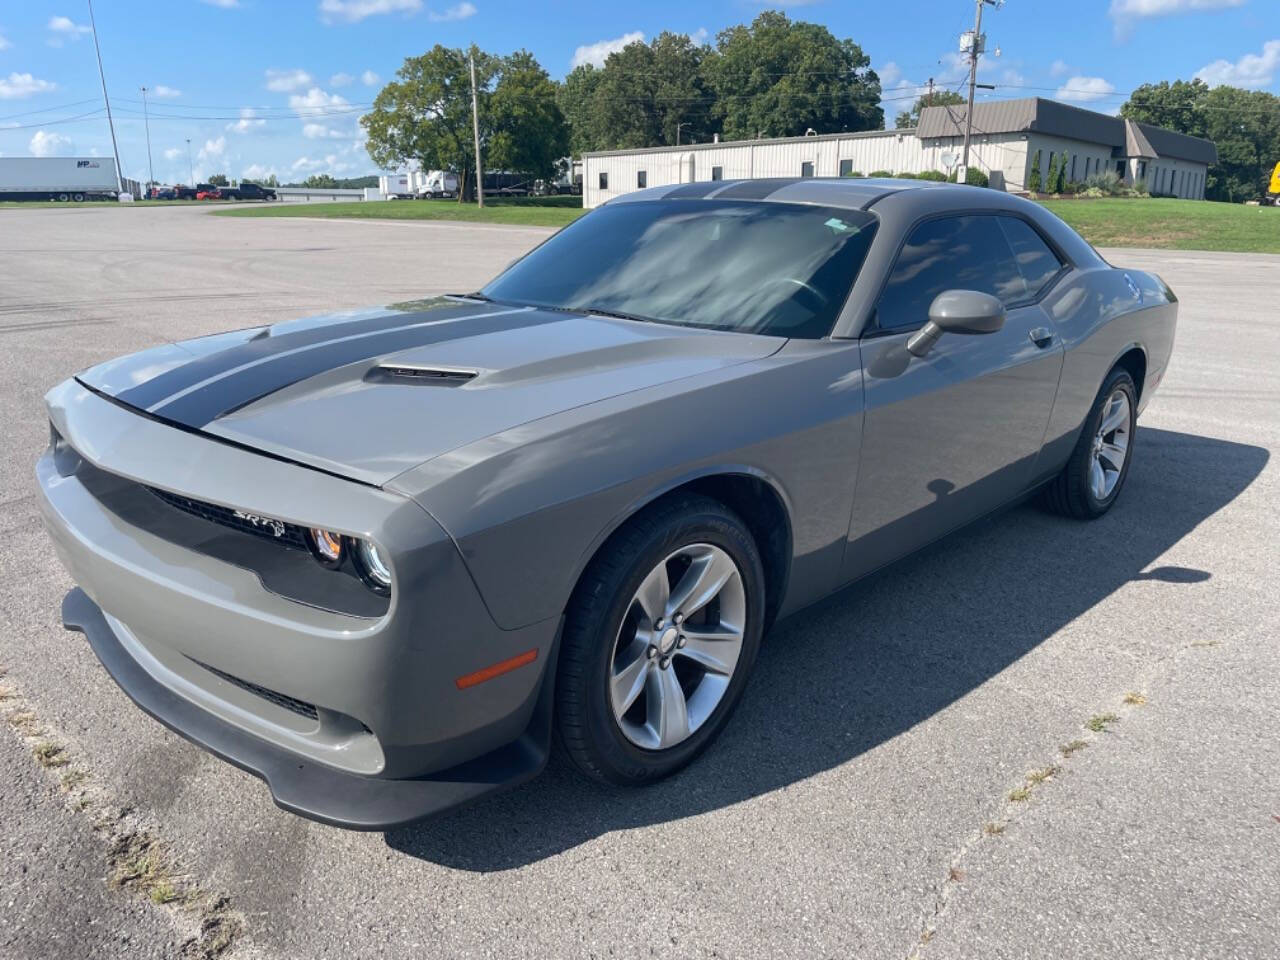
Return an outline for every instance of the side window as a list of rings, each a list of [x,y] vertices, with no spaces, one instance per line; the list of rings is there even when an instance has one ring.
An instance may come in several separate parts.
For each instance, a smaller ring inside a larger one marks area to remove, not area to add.
[[[853,168],[853,162],[852,158],[846,158],[839,161],[839,176],[844,177],[852,176]]]
[[[932,300],[945,290],[956,289],[976,290],[997,296],[1007,304],[1025,299],[1027,288],[996,216],[951,217],[927,221],[913,230],[896,261],[877,306],[876,321],[878,327],[885,330],[910,329],[925,324]]]
[[[603,171],[599,173],[599,189],[604,190],[608,190],[608,173]]]
[[[637,171],[637,188],[642,189],[647,187],[647,171],[643,170]]]
[[[714,181],[718,181],[723,179],[723,168],[720,166],[712,166],[711,179]]]
[[[999,223],[1013,253],[1015,261],[1026,285],[1026,299],[1034,299],[1061,270],[1063,263],[1033,228],[1024,221],[1011,217],[998,217]]]
[[[813,162],[802,162],[800,176],[803,178],[814,176],[814,166]]]

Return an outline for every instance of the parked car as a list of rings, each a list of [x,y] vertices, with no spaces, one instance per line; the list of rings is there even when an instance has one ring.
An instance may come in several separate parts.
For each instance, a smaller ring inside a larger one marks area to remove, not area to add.
[[[621,195],[569,225],[474,293],[241,331],[151,349],[88,369],[47,394],[52,442],[36,468],[42,512],[60,556],[80,586],[65,597],[61,614],[140,707],[196,743],[266,780],[279,806],[333,825],[385,830],[531,778],[544,766],[553,731],[584,775],[619,785],[646,784],[686,766],[726,728],[771,624],[971,521],[1035,493],[1050,510],[1088,521],[1115,507],[1132,463],[1137,419],[1165,375],[1173,344],[1178,300],[1156,274],[1111,267],[1079,235],[1040,205],[996,191],[920,181],[799,179],[687,183]],[[1081,539],[1044,527],[1045,550],[1078,550]]]
[[[194,200],[197,196],[197,188],[179,184],[174,186],[173,190],[174,194],[174,199],[185,200]]]
[[[274,189],[249,182],[241,182],[238,186],[229,188],[221,188],[222,199],[235,200],[257,200],[270,201],[278,199]]]
[[[176,198],[175,188],[170,188],[152,187],[150,191],[150,199],[171,200]]]
[[[222,199],[221,188],[212,184],[202,183],[204,184],[197,184],[195,200],[217,200]]]

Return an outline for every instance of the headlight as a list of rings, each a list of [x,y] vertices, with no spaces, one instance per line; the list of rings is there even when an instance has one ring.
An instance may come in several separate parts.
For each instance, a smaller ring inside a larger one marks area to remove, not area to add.
[[[389,566],[378,549],[371,541],[360,539],[354,541],[354,557],[357,570],[368,587],[379,594],[389,594],[391,585],[391,575]]]
[[[335,568],[341,565],[344,555],[344,541],[341,535],[319,528],[312,528],[306,531],[306,540],[316,560],[325,566]]]

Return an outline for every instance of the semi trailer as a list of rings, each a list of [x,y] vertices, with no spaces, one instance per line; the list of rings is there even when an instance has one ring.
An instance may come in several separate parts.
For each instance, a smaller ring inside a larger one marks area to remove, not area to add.
[[[89,200],[116,199],[118,192],[118,184],[112,158],[88,157],[22,157],[8,158],[0,157],[0,200],[12,200],[82,202]]]

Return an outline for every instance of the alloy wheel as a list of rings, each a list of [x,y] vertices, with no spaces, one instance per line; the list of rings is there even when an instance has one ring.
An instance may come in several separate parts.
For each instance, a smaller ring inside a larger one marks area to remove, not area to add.
[[[705,723],[719,705],[730,685],[743,645],[747,599],[740,570],[726,551],[710,543],[693,543],[672,552],[649,572],[634,594],[615,640],[609,679],[610,702],[620,731],[633,744],[644,749],[665,750],[687,740]]]
[[[1122,475],[1129,450],[1132,426],[1131,403],[1127,391],[1117,388],[1108,398],[1093,441],[1089,470],[1089,490],[1097,501],[1104,501],[1113,494]]]

